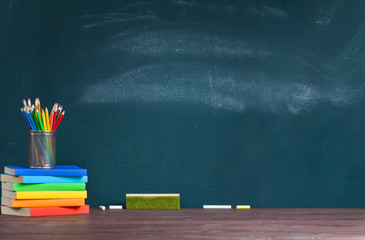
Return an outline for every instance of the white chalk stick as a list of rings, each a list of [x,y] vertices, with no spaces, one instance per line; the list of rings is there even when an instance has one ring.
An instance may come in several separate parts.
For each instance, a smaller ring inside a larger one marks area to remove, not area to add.
[[[206,209],[231,209],[231,205],[203,205],[203,208]]]
[[[123,209],[123,206],[121,205],[109,205],[109,209]]]
[[[100,204],[99,209],[104,210],[106,209],[106,207],[101,205]]]

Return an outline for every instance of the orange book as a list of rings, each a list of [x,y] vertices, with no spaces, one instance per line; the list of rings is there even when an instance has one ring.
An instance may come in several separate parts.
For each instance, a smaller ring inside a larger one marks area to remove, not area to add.
[[[1,205],[5,205],[11,207],[42,207],[63,206],[81,206],[85,205],[85,199],[77,199],[79,198],[73,199],[13,199],[5,197],[1,197]]]
[[[48,216],[65,215],[86,214],[90,213],[89,212],[89,205],[83,205],[85,206],[73,207],[41,207],[19,208],[13,208],[5,206],[1,206],[1,213],[5,215],[27,216]]]

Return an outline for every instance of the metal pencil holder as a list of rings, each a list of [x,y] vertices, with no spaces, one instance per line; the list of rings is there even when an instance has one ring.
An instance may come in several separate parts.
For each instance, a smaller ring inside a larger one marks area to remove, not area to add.
[[[54,168],[56,164],[56,131],[35,131],[31,130],[29,133],[29,153],[28,166],[31,168]]]

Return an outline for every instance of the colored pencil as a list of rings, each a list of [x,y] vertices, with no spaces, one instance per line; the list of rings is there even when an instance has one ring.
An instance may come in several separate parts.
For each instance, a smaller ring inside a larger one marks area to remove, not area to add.
[[[47,126],[47,122],[46,121],[44,109],[42,109],[42,123],[44,127],[44,130],[47,131],[48,131]]]
[[[38,110],[38,101],[39,101],[37,97],[35,100],[35,105],[34,103],[35,107],[35,112],[37,108]]]
[[[34,106],[32,106],[32,111],[33,119],[36,125],[38,130],[41,130],[39,123],[38,118],[36,114],[36,107]]]
[[[42,132],[43,130],[44,132],[44,129],[40,115],[39,111],[38,110],[37,108],[36,113],[36,114],[38,118],[39,124]]]
[[[62,111],[63,106],[60,105],[58,111],[57,118],[59,118]]]
[[[38,130],[37,126],[34,121],[33,117],[29,110],[30,109],[27,109],[26,114],[28,115],[28,119],[29,119],[32,126],[32,129],[36,131]]]
[[[49,117],[49,113],[47,107],[46,108],[45,112],[46,116],[46,120],[47,130],[50,131],[51,131],[50,126]]]
[[[50,122],[52,122],[51,127],[50,125],[52,131],[54,131],[55,119],[55,117],[57,113],[58,103],[55,103],[52,109],[53,113],[52,117],[52,121]]]
[[[36,104],[38,103],[35,103],[35,105],[32,105],[32,113],[34,113],[34,120],[37,121],[38,121],[38,118],[36,114],[37,106]],[[36,102],[38,101],[34,101]]]
[[[58,130],[57,129],[61,121],[65,114],[65,111],[63,111],[58,119],[54,130]]]
[[[34,130],[34,127],[28,112],[29,110],[28,108],[24,107],[23,111],[26,118],[27,118],[29,125],[31,129],[29,130]]]
[[[55,128],[55,127],[57,119],[57,108],[55,108],[54,116],[52,117],[54,117],[53,122],[53,127],[52,128],[54,132]]]
[[[54,108],[53,108],[50,115],[50,130],[53,131],[53,127],[54,113]]]
[[[29,130],[42,131],[55,131],[58,127],[65,114],[65,110],[63,111],[63,107],[56,102],[53,107],[51,113],[46,106],[44,110],[41,107],[39,98],[36,98],[33,106],[30,98],[26,99],[22,99],[22,103],[25,106],[21,108],[21,112],[25,120]]]
[[[41,108],[40,99],[38,98],[37,97],[38,101],[38,110],[41,114]]]
[[[24,114],[25,120],[27,121],[27,125],[28,123],[31,131],[32,129],[33,128],[28,116],[27,115],[26,111],[26,107],[22,108],[21,107],[22,113]]]
[[[33,130],[32,129],[25,114],[22,108],[21,107],[21,112],[24,118],[29,129],[29,130]]]
[[[36,130],[41,130],[40,125],[39,127],[38,121],[36,117],[35,111],[33,110],[31,112],[31,113],[34,124],[36,126]],[[32,110],[33,109],[35,109],[33,107],[35,106],[32,106]]]

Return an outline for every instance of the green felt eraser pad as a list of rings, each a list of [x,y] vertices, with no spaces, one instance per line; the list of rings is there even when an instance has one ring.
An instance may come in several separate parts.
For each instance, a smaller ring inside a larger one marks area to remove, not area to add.
[[[180,209],[180,194],[126,194],[126,205],[127,209]]]

